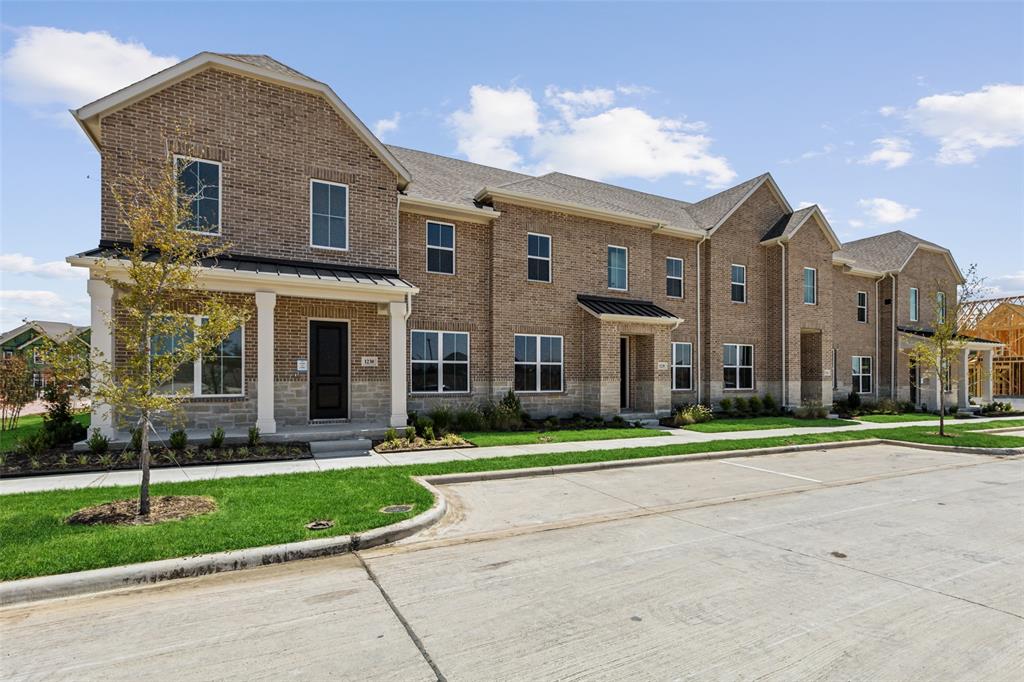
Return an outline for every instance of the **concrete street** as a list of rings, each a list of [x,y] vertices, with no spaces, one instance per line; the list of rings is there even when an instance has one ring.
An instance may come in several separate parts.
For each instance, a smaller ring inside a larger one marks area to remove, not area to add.
[[[863,446],[835,450],[661,465],[442,486],[451,511],[441,524],[398,544],[350,556],[304,562],[0,610],[0,678],[82,680],[169,677],[180,679],[445,679],[449,680],[658,679],[1017,680],[1024,675],[1024,461],[892,446]]]

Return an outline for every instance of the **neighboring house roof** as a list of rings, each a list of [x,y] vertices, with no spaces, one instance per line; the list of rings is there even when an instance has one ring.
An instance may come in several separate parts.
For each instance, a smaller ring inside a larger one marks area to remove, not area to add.
[[[577,299],[580,305],[593,314],[599,317],[604,316],[650,318],[659,320],[680,321],[677,316],[649,301],[633,300],[611,297],[597,296],[578,294]]]
[[[400,188],[404,188],[411,180],[411,173],[348,107],[328,85],[307,76],[265,55],[222,54],[210,52],[201,52],[177,64],[88,104],[72,112],[98,150],[101,137],[101,122],[103,117],[207,68],[216,68],[261,79],[283,86],[315,93],[323,96],[354,131],[397,176]]]
[[[62,342],[70,337],[77,336],[88,330],[89,325],[76,325],[62,322],[35,320],[28,320],[21,325],[0,335],[0,345],[5,344],[26,332],[33,331],[38,335],[20,346],[23,347],[31,344],[41,337],[45,337],[55,342]]]
[[[943,247],[900,230],[894,231],[845,243],[834,256],[838,260],[852,264],[861,269],[882,273],[900,272],[918,249],[930,250],[944,254],[961,284],[964,279],[950,252]]]

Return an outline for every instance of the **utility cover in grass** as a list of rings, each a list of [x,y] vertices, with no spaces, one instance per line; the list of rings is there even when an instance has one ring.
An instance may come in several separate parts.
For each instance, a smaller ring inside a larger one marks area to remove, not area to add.
[[[217,507],[215,500],[204,496],[153,496],[150,501],[150,515],[140,516],[138,512],[138,499],[117,500],[79,510],[70,515],[65,521],[72,525],[149,525],[169,521],[181,520],[215,511]]]

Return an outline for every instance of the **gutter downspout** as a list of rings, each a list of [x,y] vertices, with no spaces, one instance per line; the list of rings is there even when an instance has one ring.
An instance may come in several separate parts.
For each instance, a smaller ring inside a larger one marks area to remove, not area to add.
[[[696,320],[697,362],[697,403],[700,404],[702,395],[702,352],[701,329],[701,246],[708,238],[706,234],[697,244],[696,251],[697,275]]]
[[[876,316],[875,362],[876,366],[880,355],[880,311],[876,311],[875,318]],[[879,299],[880,283],[884,277],[884,275],[875,280],[875,306],[880,308],[878,303]],[[879,383],[876,379],[873,383],[875,400],[878,400],[879,389],[878,385]]]
[[[889,275],[892,285],[891,326],[891,358],[890,381],[890,399],[896,400],[895,389],[896,355],[897,350],[896,345],[896,322],[898,299],[896,288],[896,277],[891,271]]]
[[[781,305],[782,305],[780,322],[781,332],[781,382],[780,391],[782,407],[784,408],[788,407],[788,386],[786,370],[786,271],[786,257],[785,242],[779,240],[779,245],[781,249]]]

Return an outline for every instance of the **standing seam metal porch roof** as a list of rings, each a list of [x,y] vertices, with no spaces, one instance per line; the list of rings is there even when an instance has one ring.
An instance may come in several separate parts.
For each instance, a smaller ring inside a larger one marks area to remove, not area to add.
[[[589,311],[597,315],[621,315],[642,318],[677,319],[681,319],[650,301],[635,300],[579,294],[576,300]]]

